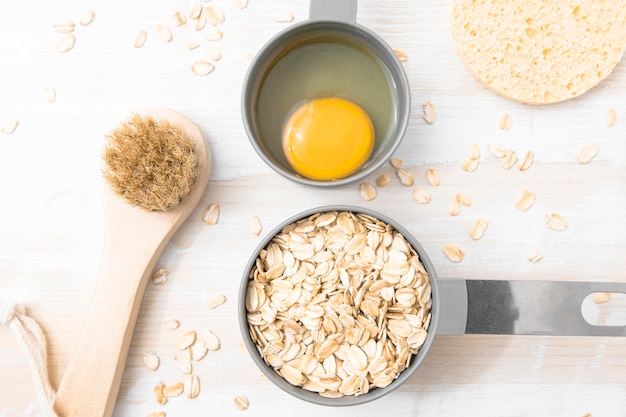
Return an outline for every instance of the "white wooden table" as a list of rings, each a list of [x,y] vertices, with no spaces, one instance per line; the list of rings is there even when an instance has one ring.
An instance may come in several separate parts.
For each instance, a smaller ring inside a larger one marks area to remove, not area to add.
[[[248,142],[240,118],[240,91],[249,56],[289,23],[275,22],[275,17],[293,13],[296,22],[307,18],[308,1],[253,1],[242,11],[233,0],[210,1],[224,11],[223,39],[213,43],[223,54],[214,72],[204,77],[193,75],[190,64],[206,57],[208,29],[198,32],[189,24],[176,28],[171,15],[178,10],[188,13],[192,1],[95,1],[0,2],[0,123],[16,118],[20,123],[12,135],[0,135],[0,302],[17,298],[44,330],[49,344],[49,369],[52,385],[57,388],[78,336],[94,289],[103,238],[100,159],[105,135],[134,109],[160,105],[180,111],[197,123],[213,149],[213,176],[202,202],[164,252],[159,264],[171,270],[165,286],[148,285],[114,415],[131,417],[162,409],[169,415],[241,415],[231,401],[237,394],[249,397],[248,415],[273,415],[330,416],[584,416],[623,417],[626,413],[626,338],[475,336],[439,337],[421,369],[402,388],[370,404],[344,409],[323,408],[289,397],[261,376],[242,345],[236,318],[237,291],[245,263],[260,239],[249,231],[251,216],[260,216],[265,233],[287,217],[310,207],[329,204],[353,204],[378,210],[405,225],[426,248],[440,276],[473,279],[540,279],[626,282],[626,229],[623,212],[626,205],[626,63],[622,62],[601,85],[576,100],[543,107],[528,106],[506,100],[488,91],[470,75],[455,51],[449,24],[450,1],[359,1],[358,22],[376,31],[392,46],[409,54],[404,65],[410,81],[413,110],[408,132],[396,155],[416,178],[415,187],[402,187],[389,164],[367,180],[373,182],[383,172],[393,179],[391,185],[379,189],[377,198],[367,203],[360,198],[358,184],[331,190],[306,188],[282,178],[263,163]],[[196,368],[203,385],[198,399],[174,398],[163,407],[156,404],[152,387],[160,380],[172,382],[183,378],[173,362],[178,334],[189,329],[214,332],[221,338],[221,349],[210,353]],[[38,416],[35,395],[26,362],[7,329],[0,327],[0,417]],[[89,8],[96,12],[95,22],[75,28],[76,46],[67,53],[54,52],[61,35],[53,31],[53,22],[78,19]],[[494,142],[521,154],[531,149],[536,161],[528,171],[504,170],[486,148]],[[471,174],[460,169],[472,143],[481,147],[479,168]],[[570,224],[565,232],[550,231],[543,222],[545,214],[558,211]],[[594,141],[601,151],[589,165],[576,162],[577,150]],[[441,251],[445,243],[456,243],[467,252],[464,261],[452,264]],[[221,205],[218,225],[203,225],[200,213],[209,202]],[[474,242],[467,231],[476,217],[486,217],[490,224],[483,238]],[[454,218],[447,210],[456,193],[464,193],[473,203]],[[535,205],[524,213],[513,206],[524,188],[537,195]],[[154,350],[162,357],[162,367],[153,374],[142,365],[142,354]],[[426,100],[436,104],[438,117],[432,126],[422,120],[422,105]],[[431,204],[418,205],[411,193],[418,186],[430,191]],[[157,37],[156,24],[169,24],[174,39],[167,44]],[[425,171],[432,167],[438,170],[442,184],[435,188],[426,183]],[[207,309],[208,300],[223,293],[228,302],[214,310]],[[498,127],[503,113],[512,114],[513,126],[507,132]],[[162,328],[164,319],[180,319],[181,327],[174,332]],[[48,104],[41,95],[45,86],[56,89],[56,101]],[[144,28],[148,34],[144,47],[132,47],[138,32]],[[606,117],[609,107],[617,111],[617,124],[607,128]],[[532,250],[539,249],[545,258],[536,264],[526,259]],[[190,52],[186,46],[196,39],[201,47]]]

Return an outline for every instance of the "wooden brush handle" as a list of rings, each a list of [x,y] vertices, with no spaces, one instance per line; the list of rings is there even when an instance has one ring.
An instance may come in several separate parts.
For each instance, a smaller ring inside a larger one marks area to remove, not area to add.
[[[149,109],[141,112],[157,118],[164,118],[185,128],[188,135],[195,143],[197,159],[197,177],[191,193],[183,198],[180,204],[164,212],[149,212],[131,205],[112,193],[108,186],[104,195],[105,237],[102,262],[99,272],[95,294],[82,332],[59,387],[54,408],[59,417],[110,417],[113,413],[135,325],[147,283],[158,259],[172,236],[195,208],[207,187],[210,175],[210,151],[201,133],[193,123],[178,113],[165,109]]]
[[[115,208],[107,225],[108,234],[105,238],[103,256],[94,297],[82,333],[60,385],[55,403],[55,410],[61,417],[110,416],[113,412],[142,298],[153,268],[165,245],[163,227],[172,225],[161,222],[144,222],[140,209],[119,206],[126,203],[113,201],[108,204]],[[152,213],[158,218],[163,215]]]

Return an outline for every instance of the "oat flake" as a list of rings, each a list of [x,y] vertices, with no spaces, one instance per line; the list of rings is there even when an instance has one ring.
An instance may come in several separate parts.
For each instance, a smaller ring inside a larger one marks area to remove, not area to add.
[[[371,183],[367,182],[360,184],[360,194],[361,198],[365,201],[370,201],[376,198],[377,193],[376,189]]]
[[[463,250],[463,249],[456,245],[452,244],[448,244],[444,245],[443,250],[444,253],[449,260],[453,262],[461,262],[464,258],[465,254]]]
[[[545,215],[545,220],[547,227],[553,230],[560,231],[564,231],[568,228],[568,223],[560,214],[556,213],[550,213]]]

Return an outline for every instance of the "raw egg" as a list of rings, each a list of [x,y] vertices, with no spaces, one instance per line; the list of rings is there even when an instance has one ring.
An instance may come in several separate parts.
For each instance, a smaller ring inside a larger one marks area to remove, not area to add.
[[[311,179],[324,181],[342,178],[356,172],[367,160],[373,151],[375,136],[374,126],[368,114],[359,106],[353,102],[345,99],[334,97],[327,97],[308,101],[299,107],[290,115],[283,129],[283,150],[289,163],[296,172]]]

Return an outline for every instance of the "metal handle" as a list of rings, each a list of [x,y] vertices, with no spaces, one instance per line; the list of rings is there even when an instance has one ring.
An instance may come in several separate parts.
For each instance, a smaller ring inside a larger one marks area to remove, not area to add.
[[[310,0],[309,13],[309,20],[335,20],[350,23],[356,23],[357,4],[357,0]]]
[[[541,281],[517,280],[511,281],[485,280],[439,279],[438,283],[440,308],[438,335],[486,334],[577,336],[626,336],[626,326],[598,326],[587,323],[582,314],[581,307],[584,300],[590,293],[601,292],[626,293],[626,283]],[[465,303],[461,300],[465,296]]]
[[[437,301],[439,306],[437,332],[438,335],[464,335],[466,332],[468,308],[468,298],[466,282],[464,279],[440,279],[437,280],[437,286],[439,294]]]

